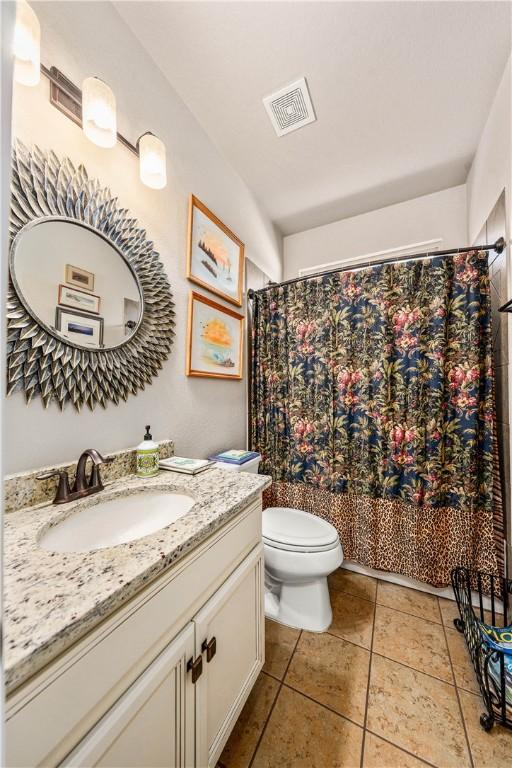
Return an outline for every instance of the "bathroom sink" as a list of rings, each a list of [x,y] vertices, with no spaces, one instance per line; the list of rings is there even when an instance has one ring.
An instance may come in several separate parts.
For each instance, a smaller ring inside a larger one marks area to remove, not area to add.
[[[54,552],[85,552],[110,547],[139,539],[166,527],[186,515],[195,503],[193,498],[185,494],[157,491],[145,491],[141,493],[112,498],[84,508],[48,529],[42,536],[39,543],[42,548]]]

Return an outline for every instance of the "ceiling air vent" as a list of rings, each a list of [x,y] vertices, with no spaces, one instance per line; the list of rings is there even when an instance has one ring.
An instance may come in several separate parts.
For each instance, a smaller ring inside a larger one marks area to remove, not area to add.
[[[315,114],[305,78],[301,78],[276,92],[264,98],[263,102],[272,123],[278,136],[282,136],[306,125],[316,120]]]

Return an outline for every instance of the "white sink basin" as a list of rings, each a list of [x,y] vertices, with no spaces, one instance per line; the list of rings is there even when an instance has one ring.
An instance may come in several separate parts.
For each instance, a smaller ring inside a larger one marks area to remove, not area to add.
[[[184,494],[154,490],[115,498],[84,508],[46,531],[41,538],[39,543],[42,548],[55,552],[84,552],[110,547],[139,539],[168,526],[187,514],[195,502],[193,498]]]

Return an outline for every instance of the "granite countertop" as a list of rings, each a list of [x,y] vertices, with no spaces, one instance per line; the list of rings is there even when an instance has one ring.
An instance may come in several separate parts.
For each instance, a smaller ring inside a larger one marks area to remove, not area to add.
[[[257,497],[271,482],[270,477],[211,468],[194,477],[163,470],[151,480],[132,476],[114,481],[104,491],[79,501],[61,505],[43,504],[4,515],[4,663],[6,688],[9,693],[78,640],[170,566],[192,550]],[[47,528],[80,509],[125,493],[143,493],[146,489],[176,491],[191,495],[196,502],[189,513],[167,527],[135,541],[85,553],[57,553],[43,550],[37,542]]]

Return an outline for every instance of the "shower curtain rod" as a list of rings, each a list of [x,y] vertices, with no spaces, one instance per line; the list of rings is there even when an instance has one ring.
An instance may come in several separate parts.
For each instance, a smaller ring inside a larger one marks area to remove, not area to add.
[[[352,265],[314,273],[310,275],[294,278],[278,283],[270,283],[263,288],[257,290],[249,289],[247,293],[248,298],[252,300],[256,293],[260,293],[275,287],[280,287],[312,279],[326,275],[386,264],[413,260],[439,256],[444,256],[473,251],[488,251],[493,250],[498,254],[502,253],[506,245],[504,237],[500,237],[494,244],[480,245],[454,249],[401,256],[393,258],[364,262]]]

